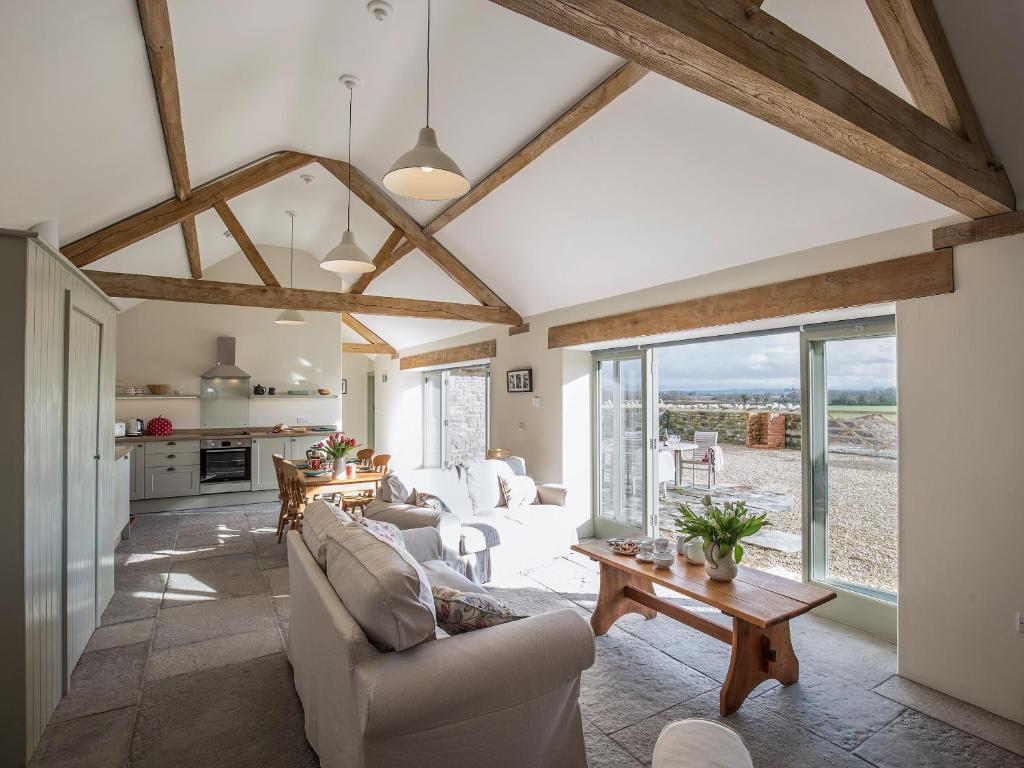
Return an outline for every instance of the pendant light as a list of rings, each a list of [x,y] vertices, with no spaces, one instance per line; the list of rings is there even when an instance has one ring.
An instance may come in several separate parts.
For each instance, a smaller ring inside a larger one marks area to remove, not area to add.
[[[307,323],[304,317],[298,310],[292,309],[286,309],[281,312],[276,319],[275,323],[281,325],[303,325]],[[296,215],[296,211],[285,211],[291,220],[290,262],[290,272],[289,287],[294,289],[294,219]]]
[[[340,79],[349,90],[349,122],[348,145],[348,181],[347,224],[346,229],[339,244],[330,251],[320,265],[324,269],[335,272],[344,273],[366,273],[374,271],[376,268],[371,257],[361,250],[356,243],[354,235],[351,230],[351,156],[353,91],[359,81],[356,77],[348,75],[343,75]]]
[[[435,131],[429,126],[430,90],[430,33],[431,1],[427,0],[427,21],[426,72],[427,77],[426,96],[426,125],[420,130],[416,146],[398,158],[383,179],[385,187],[396,194],[414,199],[435,201],[451,199],[465,194],[470,188],[469,182],[454,160],[439,148]]]

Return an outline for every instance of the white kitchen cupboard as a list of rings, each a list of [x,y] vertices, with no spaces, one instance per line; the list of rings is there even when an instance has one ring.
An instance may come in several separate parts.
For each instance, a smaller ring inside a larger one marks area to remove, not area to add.
[[[298,460],[305,459],[307,451],[326,437],[322,435],[296,435],[292,436],[278,435],[254,439],[251,458],[252,474],[252,487],[254,491],[263,490],[277,490],[277,481],[272,456],[278,454],[285,458]]]
[[[155,467],[147,466],[145,470],[145,498],[150,499],[198,495],[200,491],[200,471],[199,464],[183,466],[159,466]]]
[[[115,534],[114,543],[115,547],[121,538],[121,533],[130,522],[130,504],[132,479],[131,470],[131,454],[128,452],[115,461],[115,488],[114,495],[115,501],[114,528]]]
[[[288,436],[276,436],[253,439],[252,454],[251,452],[252,486],[253,491],[264,490],[277,490],[276,474],[272,457],[275,453],[288,459],[290,443]]]
[[[145,450],[144,443],[140,442],[132,444],[129,461],[130,461],[130,491],[129,498],[133,501],[145,498]]]
[[[0,444],[0,483],[5,497],[4,536],[0,538],[0,640],[0,712],[0,752],[6,765],[20,766],[27,762],[67,684],[69,676],[112,593],[116,518],[114,498],[114,445],[113,441],[116,307],[68,261],[32,233],[0,229],[0,261],[4,266],[4,280],[0,282],[0,357],[4,362],[4,397],[0,399],[0,420],[20,434]]]

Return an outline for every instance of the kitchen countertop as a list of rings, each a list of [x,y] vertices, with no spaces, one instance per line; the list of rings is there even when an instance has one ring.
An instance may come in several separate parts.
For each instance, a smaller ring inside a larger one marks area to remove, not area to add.
[[[245,427],[247,428],[209,429],[196,429],[174,430],[170,435],[164,436],[139,435],[119,437],[115,438],[116,445],[175,440],[186,440],[222,438],[239,438],[248,437],[255,438],[279,436],[321,436],[325,439],[331,432],[318,432],[308,428],[304,431],[288,431],[274,432],[272,427]]]

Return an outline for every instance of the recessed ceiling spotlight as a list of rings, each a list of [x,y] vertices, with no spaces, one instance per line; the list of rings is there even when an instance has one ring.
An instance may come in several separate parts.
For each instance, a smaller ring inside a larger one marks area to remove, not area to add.
[[[387,21],[394,15],[394,9],[390,3],[385,0],[370,0],[367,5],[367,11],[374,20],[382,23]]]
[[[312,184],[316,177],[311,174],[307,173],[302,173],[304,174],[300,174],[300,179],[304,181],[307,184]]]

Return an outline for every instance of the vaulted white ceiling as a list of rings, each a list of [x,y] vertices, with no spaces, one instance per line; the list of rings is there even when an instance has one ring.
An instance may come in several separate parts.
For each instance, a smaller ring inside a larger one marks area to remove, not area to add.
[[[527,315],[857,236],[942,217],[951,211],[865,169],[671,81],[652,74],[436,236],[518,312]],[[423,123],[425,1],[394,0],[394,19],[379,25],[366,13],[364,0],[217,0],[206,3],[169,0],[188,162],[193,187],[279,148],[345,157],[347,94],[337,76],[350,72],[364,79],[356,94],[353,164],[378,181]],[[0,12],[0,89],[10,113],[0,122],[1,226],[25,228],[45,218],[59,218],[65,243],[171,196],[172,187],[134,0],[7,0]],[[482,0],[434,0],[431,123],[472,182],[478,181],[622,63],[613,56]],[[998,0],[936,2],[988,135],[1018,187],[1024,187],[1024,151],[1018,141],[1024,84],[1019,36],[1024,27],[1024,9]],[[229,202],[256,244],[288,244],[287,209],[297,209],[296,246],[322,258],[345,229],[345,189],[330,174],[313,165],[314,183],[306,185],[296,172]],[[763,8],[906,99],[906,91],[862,0],[766,0]],[[373,282],[367,293],[469,302],[473,299],[415,251]],[[188,276],[180,230],[174,227],[95,263],[96,269]],[[474,324],[365,316],[359,318],[395,346],[404,347],[463,332]],[[208,267],[238,251],[215,212],[196,217],[203,265]],[[392,229],[357,199],[353,201],[353,228],[363,248],[374,254]],[[398,202],[423,224],[444,206],[404,200]]]

